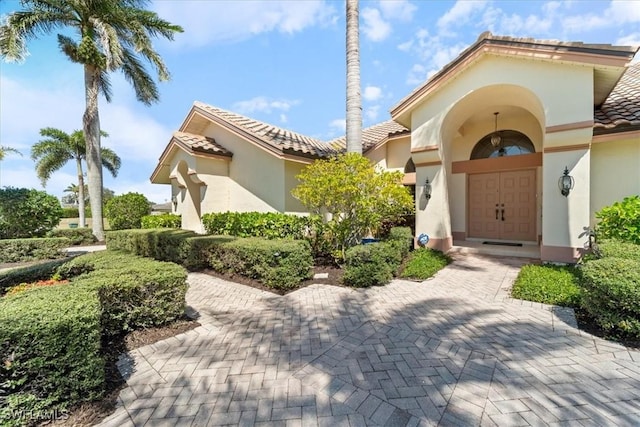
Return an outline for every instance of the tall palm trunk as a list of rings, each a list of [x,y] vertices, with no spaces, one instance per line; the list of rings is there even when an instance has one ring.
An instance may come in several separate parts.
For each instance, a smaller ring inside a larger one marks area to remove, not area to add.
[[[86,227],[85,208],[84,180],[82,166],[80,155],[76,159],[78,179],[78,199],[79,221],[79,227]]]
[[[346,144],[347,152],[351,152],[362,153],[362,111],[361,98],[360,75],[359,40],[359,19],[358,0],[347,0],[346,5],[346,51],[347,73],[346,128]]]
[[[99,77],[99,71],[94,67],[90,65],[84,65],[86,109],[83,118],[83,127],[86,143],[86,154],[88,186],[92,218],[92,232],[99,241],[104,241],[104,230],[102,208],[102,190],[103,186],[102,167],[100,148],[100,125],[98,109]]]

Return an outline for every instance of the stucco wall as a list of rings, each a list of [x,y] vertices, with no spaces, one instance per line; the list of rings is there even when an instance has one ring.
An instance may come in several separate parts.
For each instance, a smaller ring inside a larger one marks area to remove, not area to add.
[[[410,135],[402,138],[395,138],[388,141],[386,145],[386,157],[387,169],[396,170],[403,172],[407,162],[411,157],[411,140]]]
[[[603,207],[610,205],[628,196],[640,194],[640,138],[615,141],[609,141],[593,144],[591,151],[591,204],[590,208],[591,214],[591,225],[595,224],[595,213]]]
[[[290,161],[285,161],[284,165],[285,167],[285,185],[284,189],[285,205],[285,209],[286,213],[296,213],[294,214],[308,213],[305,207],[296,199],[291,195],[291,191],[299,184],[299,180],[295,177],[302,172],[306,164]]]

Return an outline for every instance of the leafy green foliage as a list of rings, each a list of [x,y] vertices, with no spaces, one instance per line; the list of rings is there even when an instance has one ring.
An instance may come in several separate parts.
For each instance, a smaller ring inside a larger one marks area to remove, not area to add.
[[[548,304],[570,307],[578,307],[580,302],[579,272],[575,267],[567,266],[541,265],[525,265],[518,274],[512,289],[512,296],[516,298]]]
[[[301,240],[307,237],[310,229],[314,227],[319,221],[318,217],[300,216],[280,213],[266,212],[226,212],[224,213],[208,213],[203,215],[202,220],[207,234],[220,235],[228,235],[242,237],[261,237],[269,239],[276,239],[289,238]]]
[[[47,278],[52,277],[57,270],[58,267],[69,260],[65,258],[39,263],[35,265],[20,267],[2,271],[0,271],[0,295],[4,293],[9,288],[22,283],[28,283]]]
[[[6,187],[0,190],[0,239],[9,239],[33,237],[42,237],[59,223],[62,209],[58,199],[44,192],[32,189]]]
[[[96,242],[97,240],[93,234],[91,229],[87,228],[78,228],[74,229],[54,229],[47,233],[47,237],[63,237],[69,239],[71,245],[76,245],[91,244]]]
[[[6,403],[0,410],[0,418],[7,421],[10,411],[19,411],[64,409],[75,403],[100,397],[105,389],[104,362],[100,353],[101,341],[128,330],[164,324],[183,315],[187,285],[185,269],[171,263],[163,263],[122,253],[103,251],[77,257],[59,267],[59,274],[65,273],[72,280],[69,284],[36,288],[0,299],[0,384],[7,396]],[[42,273],[47,275],[50,270],[43,269]],[[45,275],[36,279],[46,279]]]
[[[394,268],[388,261],[389,255],[388,248],[384,242],[356,246],[349,248],[346,252],[343,279],[343,283],[348,286],[359,287],[367,287],[387,284],[393,278]]]
[[[236,274],[258,280],[267,286],[276,289],[290,289],[296,287],[302,281],[311,277],[313,261],[310,245],[305,241],[284,239],[272,240],[267,240],[259,238],[241,238],[213,246],[210,251],[210,265],[216,271],[229,274]]]
[[[5,263],[21,262],[62,258],[67,255],[60,250],[71,245],[71,240],[62,237],[50,238],[9,239],[0,240],[0,262]]]
[[[451,260],[448,256],[439,251],[428,248],[419,248],[410,254],[400,276],[406,278],[421,280],[425,280],[431,277],[440,270],[449,264]]]
[[[414,211],[414,202],[408,189],[400,185],[402,174],[398,172],[381,172],[371,165],[368,159],[357,153],[348,153],[329,159],[316,161],[307,167],[297,177],[301,182],[291,193],[314,214],[319,215],[329,213],[332,217],[327,223],[327,229],[324,236],[329,239],[334,250],[338,250],[344,255],[346,249],[356,244],[369,233],[376,233],[381,223],[398,219]]]
[[[640,260],[640,244],[636,244],[628,242],[613,240],[606,240],[598,243],[600,252],[603,257],[611,257],[627,259]]]
[[[146,215],[141,218],[141,225],[143,229],[168,228],[173,228],[177,229],[181,227],[181,216],[179,215],[168,213],[157,215]]]
[[[597,233],[599,238],[604,239],[616,239],[625,242],[640,244],[640,195],[626,197],[620,202],[615,202],[612,206],[605,207],[596,213],[596,217],[599,221],[597,225]]]
[[[581,284],[583,289],[581,303],[582,307],[591,315],[604,330],[612,335],[625,338],[640,339],[640,260],[610,257],[597,260],[588,261],[582,268],[582,279]]]
[[[134,229],[141,228],[141,220],[145,215],[149,215],[151,210],[149,202],[144,195],[137,193],[129,193],[114,197],[106,204],[105,213],[112,230]]]

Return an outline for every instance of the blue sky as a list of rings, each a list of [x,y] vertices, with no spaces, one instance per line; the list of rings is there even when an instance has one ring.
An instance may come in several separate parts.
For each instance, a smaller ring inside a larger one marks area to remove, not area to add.
[[[120,194],[132,191],[143,193],[152,201],[164,203],[170,196],[169,186],[150,184],[149,177],[172,134],[179,127],[195,99],[327,141],[344,133],[345,99],[345,36],[344,1],[286,0],[254,1],[158,0],[149,6],[162,17],[185,28],[174,42],[158,41],[156,45],[172,74],[171,82],[159,84],[161,101],[150,108],[138,103],[127,83],[117,74],[112,75],[113,101],[109,104],[101,98],[101,127],[111,135],[102,144],[115,150],[123,160],[118,179],[105,174],[105,186]],[[640,1],[410,1],[406,0],[360,1],[361,69],[364,126],[368,126],[390,118],[387,110],[476,40],[479,34],[487,30],[499,35],[626,45],[640,45]],[[9,155],[0,165],[0,185],[42,189],[29,156],[31,145],[40,139],[39,129],[53,126],[68,132],[81,128],[84,105],[82,68],[69,62],[58,50],[55,35],[29,42],[30,55],[23,64],[0,63],[0,144],[19,149],[25,156]],[[74,166],[70,164],[50,178],[45,191],[60,197],[67,186],[76,181]],[[19,8],[18,0],[3,0],[0,4],[0,16]]]

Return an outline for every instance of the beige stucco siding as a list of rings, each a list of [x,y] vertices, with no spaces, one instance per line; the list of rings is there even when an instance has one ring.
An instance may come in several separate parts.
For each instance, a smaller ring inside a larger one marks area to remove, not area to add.
[[[300,174],[306,165],[298,162],[286,161],[284,162],[285,170],[285,184],[284,188],[285,206],[285,212],[290,213],[307,213],[306,208],[296,199],[291,195],[291,191],[299,184],[299,180],[295,177]]]
[[[228,210],[230,199],[230,193],[231,181],[228,176],[229,170],[229,160],[200,157],[197,160],[198,178],[205,184],[202,189],[202,196],[201,207],[202,213],[215,212],[224,212]]]
[[[394,170],[403,171],[407,162],[411,157],[411,142],[410,135],[402,138],[395,138],[388,141],[386,145],[386,157],[387,169]]]
[[[618,141],[609,141],[593,144],[591,151],[591,220],[593,225],[595,220],[595,213],[603,207],[610,205],[628,196],[640,194],[640,139],[627,139]]]

